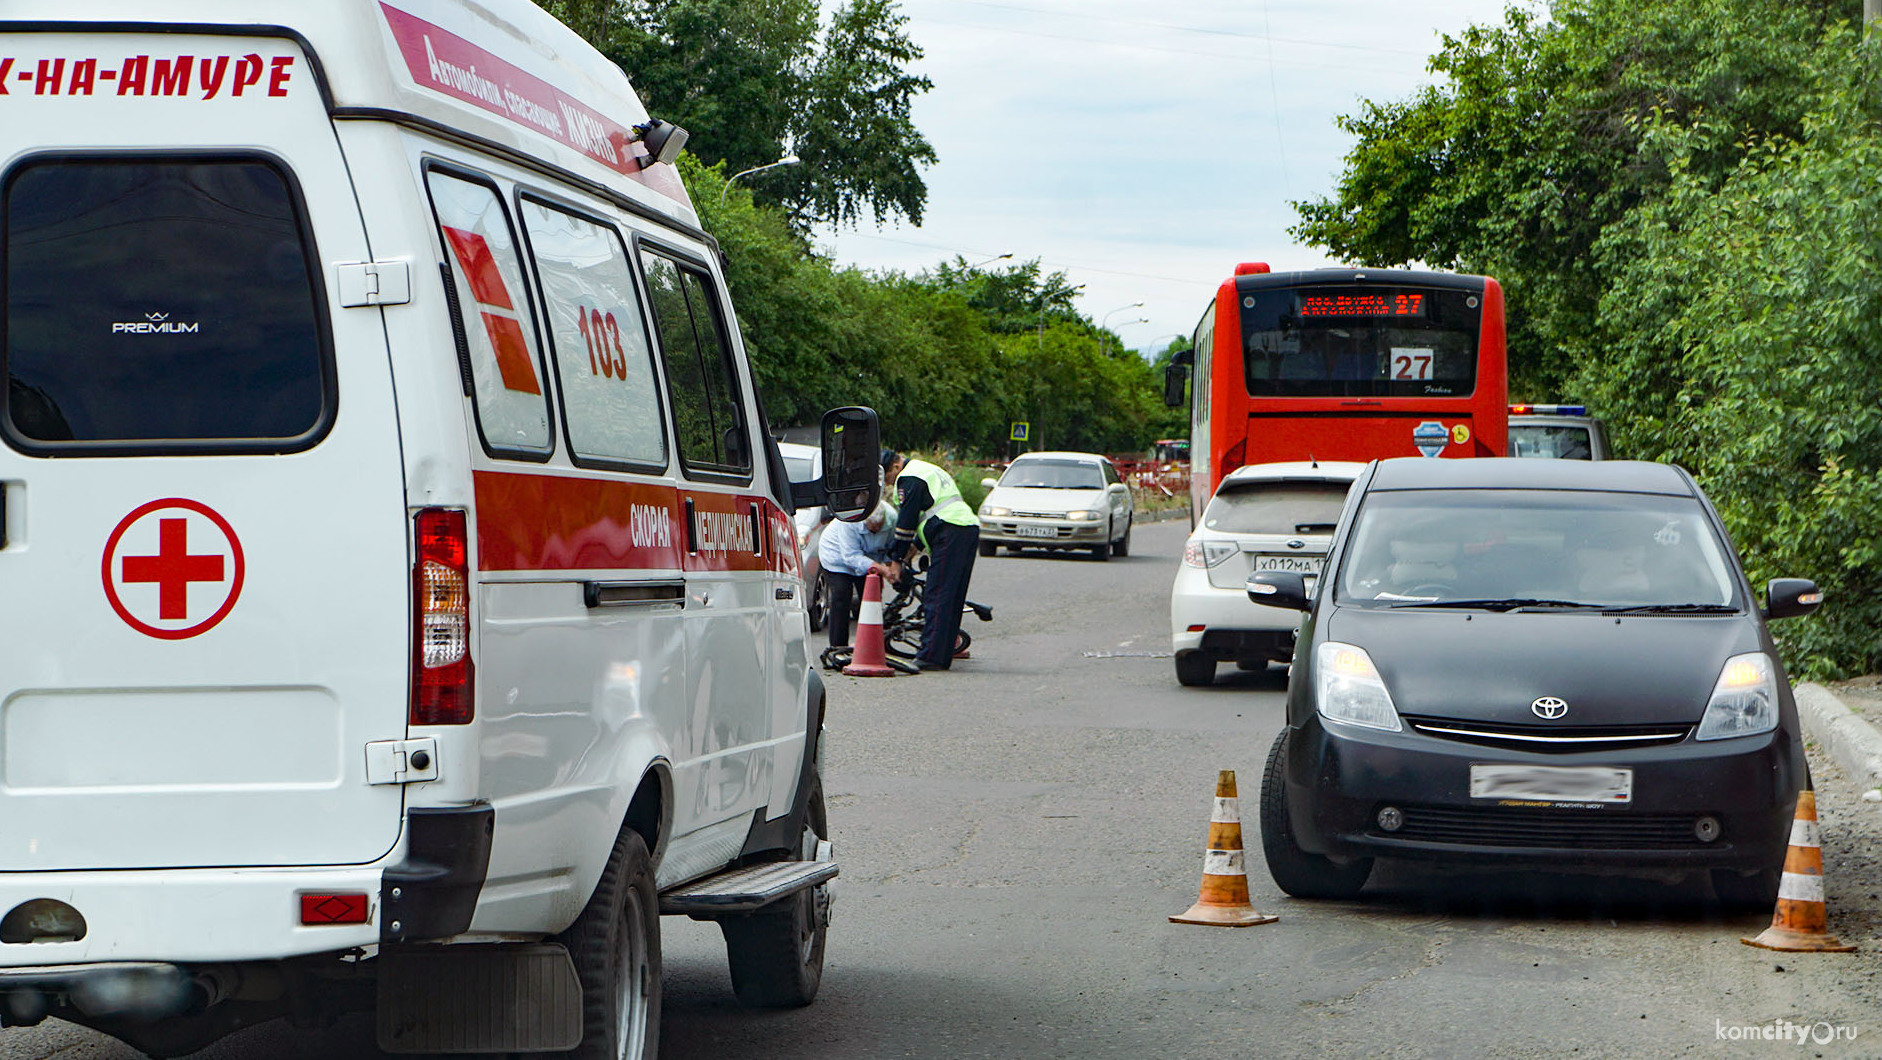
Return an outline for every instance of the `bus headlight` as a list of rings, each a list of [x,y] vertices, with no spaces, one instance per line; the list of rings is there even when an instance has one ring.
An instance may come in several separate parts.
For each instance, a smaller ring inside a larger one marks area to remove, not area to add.
[[[1725,662],[1695,736],[1695,740],[1711,740],[1760,734],[1775,729],[1778,719],[1778,695],[1775,664],[1765,653],[1748,653],[1731,657]]]
[[[1362,648],[1349,644],[1328,641],[1320,644],[1315,651],[1316,703],[1319,715],[1332,721],[1401,732],[1402,726],[1391,698],[1370,657]]]

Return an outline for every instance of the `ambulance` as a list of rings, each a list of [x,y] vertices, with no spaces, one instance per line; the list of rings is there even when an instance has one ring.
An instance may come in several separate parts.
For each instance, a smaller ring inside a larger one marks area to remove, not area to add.
[[[620,69],[527,0],[13,0],[0,13],[0,883],[0,1025],[31,1026],[51,1016],[98,1028],[158,1057],[189,1053],[236,1029],[283,1015],[304,1026],[370,1008],[380,1048],[399,1053],[547,1052],[586,1057],[652,1057],[658,1048],[661,914],[718,921],[739,999],[756,1006],[807,1005],[817,992],[835,872],[819,774],[824,693],[810,660],[793,509],[818,502],[858,519],[877,503],[875,413],[843,408],[824,416],[822,480],[793,484],[768,429],[714,244],[671,165],[686,134],[648,114]]]

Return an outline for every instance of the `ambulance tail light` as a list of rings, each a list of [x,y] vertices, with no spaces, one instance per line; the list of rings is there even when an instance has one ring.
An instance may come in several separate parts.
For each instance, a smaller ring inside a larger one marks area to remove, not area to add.
[[[417,559],[414,571],[414,650],[410,722],[415,725],[464,724],[473,719],[473,669],[470,655],[468,541],[466,513],[461,510],[426,508],[416,516]]]

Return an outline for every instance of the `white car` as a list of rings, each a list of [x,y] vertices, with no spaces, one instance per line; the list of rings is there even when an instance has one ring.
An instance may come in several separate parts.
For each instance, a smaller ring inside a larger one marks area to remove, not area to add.
[[[1021,455],[997,479],[982,479],[989,492],[979,509],[980,524],[979,555],[991,557],[1002,544],[1015,554],[1024,548],[1089,550],[1099,560],[1128,555],[1135,502],[1112,461],[1098,454],[1067,452],[1040,452]]]
[[[1247,595],[1246,583],[1253,572],[1269,570],[1292,571],[1306,575],[1310,589],[1319,574],[1350,485],[1367,465],[1356,462],[1301,462],[1244,466],[1226,476],[1188,539],[1171,594],[1171,618],[1175,668],[1179,682],[1187,687],[1211,685],[1218,662],[1233,662],[1243,669],[1262,669],[1270,662],[1291,660],[1300,612],[1253,603]]]
[[[1587,407],[1579,405],[1537,405],[1518,404],[1509,406],[1508,433],[1509,440],[1508,455],[1512,457],[1605,460],[1610,458],[1603,421],[1587,415]]]
[[[823,454],[820,446],[780,442],[778,446],[792,482],[804,482],[821,481],[823,470]],[[793,517],[800,549],[808,550],[813,530],[827,521],[826,508],[820,504],[795,509]]]

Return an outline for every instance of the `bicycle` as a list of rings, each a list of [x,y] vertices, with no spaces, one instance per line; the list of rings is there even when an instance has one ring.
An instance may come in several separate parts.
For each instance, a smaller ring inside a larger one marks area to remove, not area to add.
[[[921,574],[910,569],[896,586],[893,598],[883,602],[883,633],[886,665],[903,673],[918,673],[918,668],[913,661],[920,649],[923,626],[923,609],[924,570]],[[820,656],[820,663],[826,669],[840,670],[852,661],[853,645],[826,648]],[[963,614],[970,613],[984,623],[992,620],[992,608],[969,600],[963,602]],[[957,656],[970,648],[972,636],[962,629],[957,636],[955,651]]]

